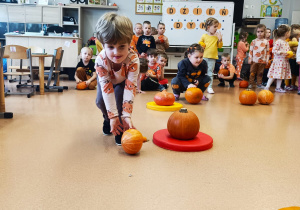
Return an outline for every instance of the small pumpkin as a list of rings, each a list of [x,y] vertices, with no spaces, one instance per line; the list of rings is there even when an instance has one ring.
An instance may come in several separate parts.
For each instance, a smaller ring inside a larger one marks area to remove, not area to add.
[[[204,49],[206,46],[204,42],[199,42],[199,43]]]
[[[160,35],[158,38],[161,42],[162,43],[164,43],[164,35]]]
[[[219,74],[223,74],[224,76],[228,76],[230,72],[229,71],[228,69],[220,69],[218,73]]]
[[[86,82],[81,82],[76,85],[76,89],[80,90],[84,90],[88,88],[87,87]]]
[[[240,88],[247,88],[249,84],[248,82],[243,80],[243,81],[240,82],[239,85]]]
[[[189,14],[189,8],[185,8],[187,7],[185,5],[184,7],[180,9],[180,14],[185,15]]]
[[[163,106],[168,106],[173,105],[175,101],[175,97],[173,93],[170,93],[165,90],[161,91],[163,92],[157,92],[159,93],[155,94],[154,98],[154,102],[158,105]]]
[[[190,111],[189,111],[185,108],[181,108],[180,110],[175,112],[169,117],[167,125],[167,129],[171,136],[176,139],[185,140],[193,139],[198,133],[200,128],[200,123],[198,118],[194,112]]]
[[[202,93],[201,89],[193,87],[194,88],[188,88],[185,93],[185,97],[188,102],[192,104],[197,104],[201,101],[203,96],[203,91]]]
[[[174,22],[174,28],[179,29],[181,29],[183,25],[182,22],[181,22],[177,21],[179,22]]]
[[[223,8],[225,9],[220,9],[219,14],[222,16],[227,16],[229,12],[228,9],[227,9]]]
[[[196,26],[195,22],[188,22],[187,24],[187,28],[190,29],[194,29]]]
[[[143,137],[143,136],[140,131],[139,131],[135,129],[127,129],[123,134],[121,140],[121,144],[124,151],[129,154],[135,154],[139,152],[143,144],[143,143],[147,141],[146,137]]]
[[[274,99],[274,95],[271,91],[267,90],[261,90],[258,94],[258,99],[259,103],[266,105],[267,105],[272,103]]]
[[[213,16],[215,13],[215,9],[211,7],[212,8],[208,8],[206,11],[206,14],[210,16]]]
[[[292,51],[288,51],[287,54],[286,58],[290,58],[293,57],[294,53]]]
[[[171,6],[172,7],[168,7],[167,10],[167,14],[172,15],[176,13],[176,9],[175,8]]]
[[[257,96],[255,92],[249,89],[245,90],[244,90],[240,93],[239,97],[239,101],[240,99],[241,104],[246,105],[251,105],[255,104],[256,100],[257,100]]]
[[[196,15],[201,15],[202,13],[202,9],[198,7],[193,9],[193,14]]]

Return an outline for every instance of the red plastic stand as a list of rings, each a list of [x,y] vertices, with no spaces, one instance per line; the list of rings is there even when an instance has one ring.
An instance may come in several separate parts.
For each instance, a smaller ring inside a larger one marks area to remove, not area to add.
[[[199,132],[194,139],[190,140],[180,140],[172,138],[169,133],[167,129],[163,129],[154,133],[153,138],[153,143],[162,148],[175,151],[190,152],[202,151],[210,149],[213,145],[213,141],[212,137],[204,133],[200,132]]]

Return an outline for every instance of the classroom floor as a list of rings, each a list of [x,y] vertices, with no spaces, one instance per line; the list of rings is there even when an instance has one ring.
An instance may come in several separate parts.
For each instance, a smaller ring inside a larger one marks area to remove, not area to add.
[[[238,98],[240,90],[236,81],[236,88],[217,87],[218,81],[214,80],[215,95],[208,95],[210,100],[197,105],[186,104],[183,94],[179,102],[198,115],[201,125],[200,130],[214,138],[214,146],[209,150],[201,152],[178,152],[165,150],[152,143],[152,134],[161,129],[165,129],[171,112],[160,112],[146,109],[146,103],[153,100],[154,92],[136,95],[133,116],[134,125],[151,141],[144,144],[139,154],[134,156],[127,155],[120,147],[115,145],[114,136],[102,136],[102,115],[95,104],[96,91],[76,91],[74,81],[62,81],[62,85],[68,85],[70,89],[62,93],[48,92],[43,95],[35,95],[29,99],[25,96],[6,96],[6,111],[14,114],[13,119],[0,119],[0,209],[132,209],[136,210],[147,209],[178,210],[184,209],[217,210],[274,210],[285,207],[300,205],[300,121],[300,97],[296,92],[283,94],[275,92],[275,99],[272,105],[263,105],[245,106],[240,104]]]

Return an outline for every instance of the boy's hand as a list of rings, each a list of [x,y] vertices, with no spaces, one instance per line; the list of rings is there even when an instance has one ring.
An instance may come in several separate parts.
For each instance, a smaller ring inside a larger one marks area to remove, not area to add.
[[[198,80],[194,80],[193,84],[194,82],[194,85],[198,86],[199,85],[199,81]]]
[[[86,83],[87,87],[91,82],[90,80],[87,80]]]
[[[187,89],[192,88],[196,88],[197,86],[193,84],[189,84],[187,88]]]
[[[132,118],[127,117],[126,118],[122,118],[123,126],[123,132],[124,132],[129,129],[135,129],[135,127],[134,127],[132,122],[131,119]]]
[[[139,89],[137,89],[137,93],[140,93],[145,94],[146,92]]]
[[[120,122],[119,117],[115,117],[111,119],[110,120],[111,131],[110,132],[114,134],[112,135],[120,135],[123,131],[123,127],[121,123]]]
[[[78,79],[76,79],[76,83],[78,84],[79,83],[83,81],[79,79]]]
[[[218,74],[219,79],[220,78],[224,78],[224,75],[222,74]]]

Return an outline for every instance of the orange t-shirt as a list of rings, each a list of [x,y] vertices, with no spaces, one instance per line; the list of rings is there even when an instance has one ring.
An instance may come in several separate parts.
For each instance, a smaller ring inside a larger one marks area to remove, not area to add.
[[[133,35],[132,38],[130,45],[131,49],[132,48],[137,54],[138,52],[136,48],[136,45],[138,41],[139,37],[140,36]]]

